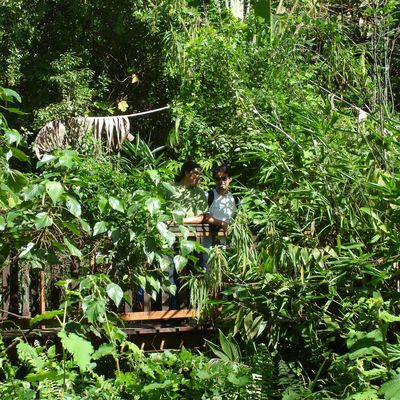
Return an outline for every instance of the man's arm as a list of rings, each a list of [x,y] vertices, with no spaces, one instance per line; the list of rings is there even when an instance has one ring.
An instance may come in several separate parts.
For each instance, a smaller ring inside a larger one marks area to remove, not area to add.
[[[227,222],[216,218],[208,214],[204,214],[199,216],[191,217],[187,217],[183,219],[183,223],[186,224],[202,224],[207,223],[212,225],[221,227],[225,228],[228,226]]]
[[[205,214],[202,214],[202,215],[191,217],[187,217],[183,218],[183,223],[186,224],[201,224],[205,223]]]
[[[208,214],[205,214],[204,217],[204,222],[202,223],[207,223],[212,225],[217,226],[224,228],[225,228],[229,225],[228,224],[227,222],[216,218]]]

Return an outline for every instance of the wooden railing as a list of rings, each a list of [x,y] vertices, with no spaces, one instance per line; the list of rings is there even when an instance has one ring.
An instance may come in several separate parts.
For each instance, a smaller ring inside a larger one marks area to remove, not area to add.
[[[25,269],[21,269],[17,262],[10,262],[2,271],[2,290],[1,294],[2,306],[0,313],[2,319],[29,319],[38,314],[44,313],[50,300],[46,296],[53,290],[46,284],[57,280],[56,272],[52,273],[41,271]],[[124,311],[119,313],[120,318],[125,321],[143,321],[190,318],[194,318],[196,314],[195,310],[188,308],[177,310],[170,310],[164,306],[162,309],[157,309],[148,294],[143,293],[143,309],[139,312],[126,303]],[[189,225],[190,231],[189,237],[202,243],[205,237],[215,236],[210,230],[209,225]],[[177,227],[169,228],[178,236],[182,235]],[[71,275],[76,277],[77,272],[75,267],[71,266]],[[49,295],[60,299],[60,291],[54,293]],[[131,298],[134,299],[135,294],[131,291]],[[222,237],[223,232],[217,234]]]

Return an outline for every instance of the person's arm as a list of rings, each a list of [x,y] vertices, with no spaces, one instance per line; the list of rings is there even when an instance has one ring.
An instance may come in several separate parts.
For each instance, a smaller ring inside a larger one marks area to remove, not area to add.
[[[216,218],[208,214],[207,214],[205,215],[204,216],[204,223],[207,223],[212,225],[217,226],[224,228],[225,228],[229,225],[228,224],[227,222]]]
[[[183,218],[183,223],[186,224],[201,224],[205,223],[205,219],[206,215],[202,214],[202,215],[191,217],[187,217]]]
[[[202,214],[202,215],[191,217],[187,217],[183,219],[183,223],[186,224],[202,224],[207,223],[212,225],[221,227],[225,228],[228,226],[227,222],[216,218],[208,214]]]

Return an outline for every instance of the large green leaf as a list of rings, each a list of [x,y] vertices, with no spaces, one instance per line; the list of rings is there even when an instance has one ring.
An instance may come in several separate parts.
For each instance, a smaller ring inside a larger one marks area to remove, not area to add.
[[[169,230],[166,224],[162,222],[159,222],[157,225],[157,229],[163,238],[168,244],[169,247],[171,247],[175,241],[175,234],[170,231]]]
[[[95,297],[91,295],[87,295],[83,300],[82,304],[82,308],[86,316],[91,323],[95,323],[97,322],[101,323],[105,320],[106,306],[106,302],[105,298],[101,297]]]
[[[177,272],[180,272],[184,267],[187,264],[188,260],[186,257],[179,255],[175,255],[173,261],[174,261],[174,265]]]
[[[123,291],[120,286],[114,283],[107,284],[106,291],[111,300],[113,300],[116,306],[118,307],[123,297]]]
[[[382,385],[382,386],[379,391],[379,393],[384,395],[385,396],[385,400],[396,400],[400,399],[400,375],[397,375],[391,379]]]
[[[32,249],[35,245],[35,243],[33,242],[29,242],[27,245],[22,247],[20,252],[19,257],[22,258],[28,254],[29,254]]]
[[[92,358],[94,359],[92,360],[97,360],[105,356],[111,355],[116,356],[117,354],[115,347],[110,343],[104,343],[99,346],[99,347],[93,354]]]
[[[2,93],[6,96],[6,100],[10,102],[13,102],[13,99],[15,99],[19,102],[21,103],[22,100],[21,99],[20,95],[15,91],[11,89],[7,88],[2,88]]]
[[[246,386],[251,381],[250,376],[246,375],[237,375],[231,372],[232,373],[229,373],[227,378],[229,382],[230,382],[236,386]]]
[[[192,253],[195,250],[196,246],[196,242],[191,240],[181,240],[180,242],[180,246],[182,254],[185,257]]]
[[[107,203],[107,199],[103,198],[100,198],[98,201],[98,207],[100,211],[100,213],[103,213],[106,207],[108,202]]]
[[[64,243],[67,247],[71,255],[74,256],[81,258],[82,256],[82,255],[81,251],[77,248],[75,243],[70,239],[66,237],[64,237]]]
[[[99,234],[103,233],[107,231],[107,223],[104,221],[99,221],[94,225],[93,232],[93,236],[95,236]]]
[[[10,147],[13,157],[14,157],[21,161],[25,162],[29,162],[29,158],[23,151],[19,149],[14,147]]]
[[[14,191],[14,192],[18,192],[26,185],[27,181],[27,180],[24,174],[17,170],[12,169],[14,170],[9,170],[7,174],[6,175],[6,183],[10,189]]]
[[[117,211],[122,212],[124,212],[124,208],[123,203],[121,200],[114,197],[109,197],[108,202],[111,207],[112,208]]]
[[[74,333],[67,334],[65,331],[60,331],[58,335],[64,348],[70,353],[71,353],[75,362],[79,367],[81,371],[87,371],[90,367],[91,357],[94,351],[92,344],[87,340],[81,337]]]
[[[57,204],[57,203],[60,199],[64,191],[64,190],[60,182],[52,181],[48,181],[45,185],[47,194],[49,195],[53,202],[53,204]]]
[[[33,326],[40,322],[44,321],[45,320],[51,320],[55,318],[57,316],[63,315],[63,311],[61,310],[51,310],[53,311],[48,311],[44,313],[36,315],[36,316],[29,321],[31,327],[32,326]]]
[[[53,380],[51,381],[57,380],[61,380],[63,376],[63,374],[62,373],[55,370],[42,370],[35,373],[30,373],[26,375],[24,379],[28,382],[38,382],[46,380]]]
[[[7,143],[10,145],[13,143],[19,144],[18,143],[20,142],[21,138],[21,136],[18,131],[14,130],[7,130],[5,133],[4,137]]]
[[[90,223],[88,223],[84,220],[80,218],[79,221],[83,230],[90,235],[91,235],[92,231],[91,233],[91,228],[89,224]]]
[[[66,206],[70,213],[76,217],[80,217],[81,215],[81,206],[79,202],[74,198],[70,196],[67,196],[66,199]]]
[[[51,226],[53,223],[53,219],[46,213],[48,212],[42,212],[37,214],[34,221],[36,229],[40,229]]]
[[[146,206],[151,216],[154,216],[160,208],[161,206],[161,204],[159,200],[155,198],[148,198],[150,199],[146,200]]]

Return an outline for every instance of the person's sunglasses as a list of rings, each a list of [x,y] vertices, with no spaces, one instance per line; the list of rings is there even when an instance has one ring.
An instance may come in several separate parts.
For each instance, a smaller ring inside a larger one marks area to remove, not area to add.
[[[230,178],[227,176],[221,176],[223,177],[218,176],[216,177],[215,178],[215,179],[217,182],[222,181],[226,181]]]

